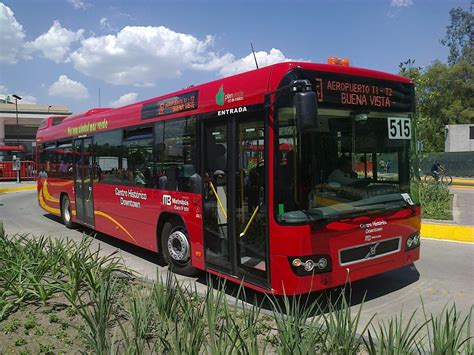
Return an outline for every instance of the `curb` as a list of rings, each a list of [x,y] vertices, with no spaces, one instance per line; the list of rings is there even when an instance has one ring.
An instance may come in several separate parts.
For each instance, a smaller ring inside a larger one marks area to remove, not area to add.
[[[474,178],[470,179],[462,178],[453,178],[452,181],[453,183],[466,184],[474,184]]]
[[[14,187],[4,188],[0,188],[0,193],[5,193],[18,191],[35,190],[37,189],[36,185],[27,185],[29,186]]]
[[[445,224],[429,223],[422,223],[421,228],[421,234],[422,238],[454,241],[472,243],[474,243],[474,226],[456,225]]]

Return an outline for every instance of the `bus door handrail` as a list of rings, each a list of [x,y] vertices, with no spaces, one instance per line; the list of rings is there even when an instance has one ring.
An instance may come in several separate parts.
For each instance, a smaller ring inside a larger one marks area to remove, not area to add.
[[[210,181],[209,180],[209,184],[214,195],[215,196],[219,206],[221,208],[222,212],[227,220],[227,217],[228,219],[226,210],[225,210],[221,200],[220,199],[214,186],[212,182]]]
[[[246,234],[249,228],[256,216],[261,206],[261,204],[257,206],[253,212],[252,215],[243,231],[243,232],[240,233],[240,238],[243,238]]]

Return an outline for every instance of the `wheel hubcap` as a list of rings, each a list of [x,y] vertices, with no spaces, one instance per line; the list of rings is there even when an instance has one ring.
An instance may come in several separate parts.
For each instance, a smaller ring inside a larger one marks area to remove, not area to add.
[[[186,235],[183,231],[177,230],[170,234],[167,244],[169,253],[172,259],[176,261],[183,262],[187,261],[190,256],[190,248],[188,240]]]

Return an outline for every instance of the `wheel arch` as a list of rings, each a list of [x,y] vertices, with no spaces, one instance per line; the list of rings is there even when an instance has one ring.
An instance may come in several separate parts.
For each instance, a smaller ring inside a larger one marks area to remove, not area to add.
[[[183,219],[180,215],[172,213],[166,212],[162,212],[159,217],[157,222],[156,235],[157,251],[161,253],[162,234],[163,228],[166,222],[175,220],[176,224],[180,224],[186,228],[186,225]]]

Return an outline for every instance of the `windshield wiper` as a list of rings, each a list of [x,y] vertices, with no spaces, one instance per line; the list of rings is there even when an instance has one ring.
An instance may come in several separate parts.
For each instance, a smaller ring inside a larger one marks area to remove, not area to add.
[[[378,201],[376,202],[359,205],[356,207],[361,207],[375,205],[383,204],[387,203],[398,202],[403,202],[404,206],[409,207],[414,213],[416,210],[416,209],[414,205],[412,205],[406,201],[403,197],[398,198],[400,199],[394,199],[383,201]]]

